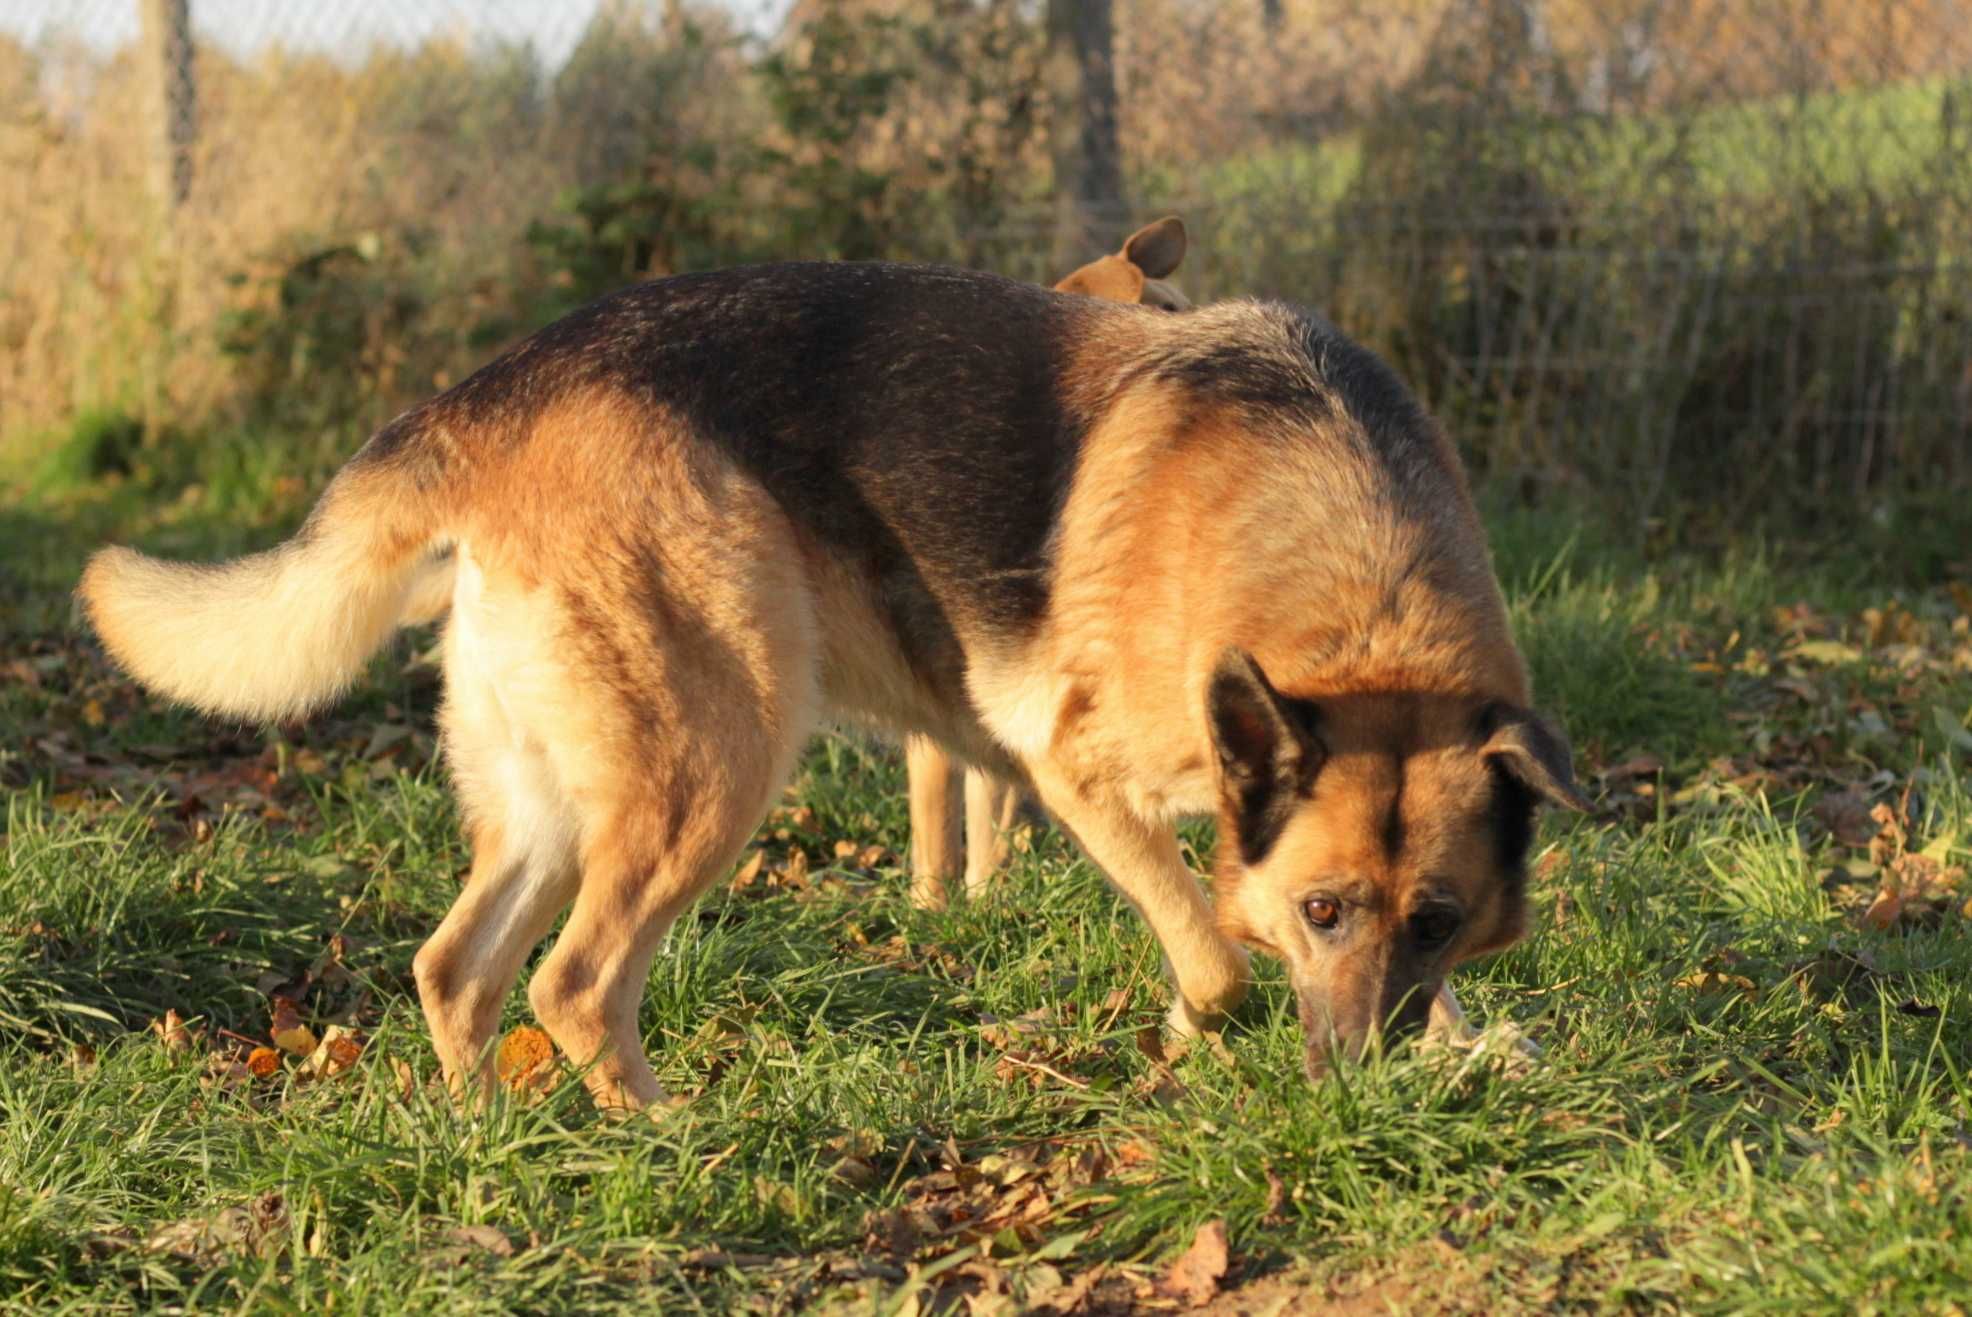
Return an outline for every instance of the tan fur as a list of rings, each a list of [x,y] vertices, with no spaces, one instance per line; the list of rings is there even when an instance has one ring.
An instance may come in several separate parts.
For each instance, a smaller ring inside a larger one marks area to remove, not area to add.
[[[106,549],[93,556],[77,591],[92,624],[115,659],[149,688],[211,713],[258,719],[293,718],[335,697],[359,674],[362,664],[394,629],[418,580],[425,543],[417,528],[424,511],[391,483],[352,471],[334,481],[303,535],[272,550],[211,567],[166,563],[124,548]],[[224,646],[213,649],[214,636],[225,636]]]

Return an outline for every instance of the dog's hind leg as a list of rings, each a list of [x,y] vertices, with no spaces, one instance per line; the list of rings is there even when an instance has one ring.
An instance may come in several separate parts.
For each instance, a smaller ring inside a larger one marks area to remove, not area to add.
[[[491,1094],[489,1049],[507,997],[529,952],[544,935],[575,892],[574,856],[553,840],[509,836],[502,824],[488,821],[474,829],[475,862],[465,889],[413,961],[421,1003],[450,1088],[461,1097],[477,1088],[481,1100]]]
[[[467,886],[413,962],[419,994],[448,1083],[460,1095],[478,1081],[482,1098],[491,1093],[488,1050],[506,999],[528,954],[575,895],[577,823],[542,748],[506,719],[498,692],[475,644],[473,616],[459,620],[448,637],[449,698],[444,712],[447,756],[469,823],[475,861]]]
[[[580,885],[569,920],[528,986],[532,1009],[562,1050],[577,1064],[590,1066],[586,1079],[600,1107],[632,1109],[662,1100],[664,1093],[644,1055],[638,1015],[653,956],[676,919],[705,888],[728,872],[786,777],[812,723],[810,702],[799,696],[759,708],[747,682],[711,680],[702,670],[694,682],[697,698],[725,713],[699,725],[652,729],[652,738],[666,743],[641,772],[623,778],[605,806],[588,813]],[[804,684],[804,674],[791,673],[793,684]]]
[[[964,789],[966,817],[965,839],[966,855],[964,886],[969,898],[978,899],[989,893],[995,875],[1006,861],[1009,851],[1008,833],[1014,825],[1020,802],[1020,792],[1011,784],[981,768],[967,768]]]
[[[638,1018],[653,956],[680,914],[712,883],[725,875],[774,799],[818,716],[820,667],[812,601],[799,577],[799,553],[764,526],[722,543],[680,543],[676,559],[607,597],[613,602],[583,618],[581,647],[570,655],[571,692],[583,704],[555,751],[582,814],[581,879],[569,919],[529,983],[529,1000],[538,1019],[573,1062],[586,1068],[590,1091],[604,1108],[636,1108],[661,1100],[664,1094],[645,1056]]]

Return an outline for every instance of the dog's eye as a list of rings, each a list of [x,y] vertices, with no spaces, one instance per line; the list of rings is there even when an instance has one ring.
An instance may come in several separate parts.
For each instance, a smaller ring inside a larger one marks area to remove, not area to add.
[[[1449,943],[1456,935],[1462,923],[1462,914],[1451,906],[1435,905],[1420,910],[1412,915],[1409,922],[1412,937],[1424,949],[1437,949]]]
[[[1338,924],[1341,913],[1340,903],[1330,898],[1316,897],[1305,902],[1304,911],[1310,923],[1319,929],[1333,929]]]

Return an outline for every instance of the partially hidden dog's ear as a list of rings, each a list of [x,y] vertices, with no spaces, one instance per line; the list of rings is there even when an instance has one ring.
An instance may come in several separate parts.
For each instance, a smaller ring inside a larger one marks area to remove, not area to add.
[[[1172,216],[1154,222],[1139,229],[1126,240],[1120,254],[1150,279],[1162,279],[1175,271],[1186,253],[1188,242],[1185,226],[1180,218]]]
[[[1139,299],[1143,305],[1171,312],[1177,312],[1191,309],[1192,303],[1181,291],[1171,284],[1162,280],[1145,280]]]
[[[1490,706],[1484,717],[1491,730],[1480,751],[1483,758],[1504,771],[1549,804],[1584,813],[1594,808],[1575,782],[1570,746],[1561,730],[1531,711],[1502,705]]]
[[[1139,301],[1145,284],[1144,272],[1127,260],[1112,253],[1075,270],[1053,285],[1056,291],[1075,293],[1103,300],[1131,303]]]
[[[1272,686],[1252,656],[1234,647],[1222,652],[1209,681],[1207,691],[1208,719],[1221,774],[1222,792],[1234,818],[1242,861],[1254,865],[1272,848],[1296,803],[1311,787],[1327,753],[1315,728],[1314,710],[1284,699]]]

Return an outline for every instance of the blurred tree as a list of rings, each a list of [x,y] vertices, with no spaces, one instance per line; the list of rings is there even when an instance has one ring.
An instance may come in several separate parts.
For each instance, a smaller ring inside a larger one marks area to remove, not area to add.
[[[1111,0],[1049,0],[1045,81],[1050,103],[1056,220],[1053,245],[1053,266],[1068,270],[1086,258],[1088,252],[1103,249],[1109,230],[1121,222],[1124,213],[1114,65]]]

